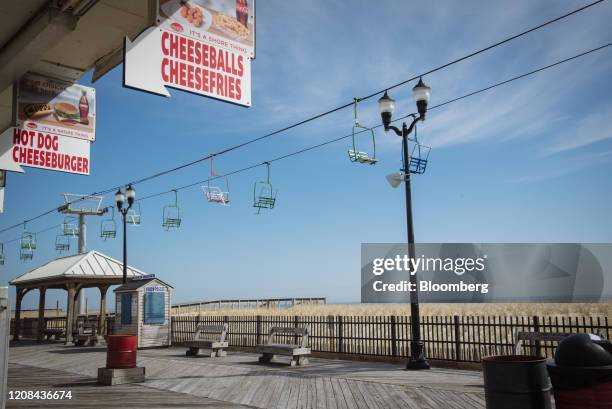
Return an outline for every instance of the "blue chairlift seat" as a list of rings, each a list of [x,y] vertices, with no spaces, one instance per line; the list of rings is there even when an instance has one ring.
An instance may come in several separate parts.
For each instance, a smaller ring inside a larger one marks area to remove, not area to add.
[[[423,174],[426,169],[431,148],[428,146],[421,145],[415,135],[415,138],[409,162],[409,169],[410,173],[415,174]]]

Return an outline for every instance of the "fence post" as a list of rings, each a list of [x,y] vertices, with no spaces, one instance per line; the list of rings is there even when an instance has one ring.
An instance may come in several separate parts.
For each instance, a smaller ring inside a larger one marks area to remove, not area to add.
[[[398,356],[397,355],[397,337],[396,322],[396,318],[393,314],[390,318],[391,332],[391,355],[394,357]]]
[[[298,328],[299,326],[299,317],[300,316],[296,315],[294,317],[294,328]],[[295,334],[294,339],[294,344],[298,345],[298,336],[299,335]]]
[[[454,329],[455,351],[455,360],[460,361],[461,359],[461,352],[460,331],[460,323],[459,316],[455,315],[453,318],[454,325]]]
[[[338,340],[337,349],[339,353],[344,353],[343,336],[343,321],[342,316],[337,316],[338,334]]]
[[[261,315],[257,315],[256,318],[256,344],[261,344]]]
[[[540,332],[540,328],[539,317],[537,316],[533,316],[533,324],[534,332]],[[536,356],[540,356],[541,351],[541,347],[539,339],[534,342],[534,355]]]

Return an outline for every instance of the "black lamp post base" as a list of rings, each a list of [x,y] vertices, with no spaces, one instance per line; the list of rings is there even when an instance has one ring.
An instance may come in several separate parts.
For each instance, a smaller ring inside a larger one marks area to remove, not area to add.
[[[406,370],[417,370],[430,369],[430,367],[429,362],[425,359],[424,358],[418,359],[409,358],[409,359],[406,365]]]
[[[422,341],[412,341],[411,344],[411,355],[407,363],[406,368],[408,370],[413,370],[430,369],[429,363],[425,357],[424,350],[424,346]]]

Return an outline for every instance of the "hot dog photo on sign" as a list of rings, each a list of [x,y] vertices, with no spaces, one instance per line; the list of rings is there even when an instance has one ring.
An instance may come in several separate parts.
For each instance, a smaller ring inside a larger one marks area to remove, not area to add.
[[[95,89],[72,83],[33,74],[26,74],[19,80],[17,103],[17,125],[33,130],[93,141],[95,140]]]
[[[214,42],[216,44],[247,55],[254,59],[255,35],[255,0],[160,0],[160,6],[158,12],[158,24],[162,27],[196,39]]]

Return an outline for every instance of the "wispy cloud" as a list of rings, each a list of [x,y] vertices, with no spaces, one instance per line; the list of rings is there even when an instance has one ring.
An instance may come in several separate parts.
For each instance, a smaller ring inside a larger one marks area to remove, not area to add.
[[[612,127],[610,123],[611,114],[612,110],[607,109],[602,112],[598,112],[591,114],[579,121],[574,123],[560,135],[553,140],[552,144],[547,147],[543,150],[543,155],[551,155],[579,148],[585,147],[604,140],[612,138]]]
[[[581,156],[574,158],[570,161],[566,158],[562,159],[560,165],[558,162],[555,166],[539,172],[533,172],[529,174],[515,178],[506,181],[510,183],[536,183],[569,175],[590,167],[600,165],[612,161],[612,151],[606,151]]]

